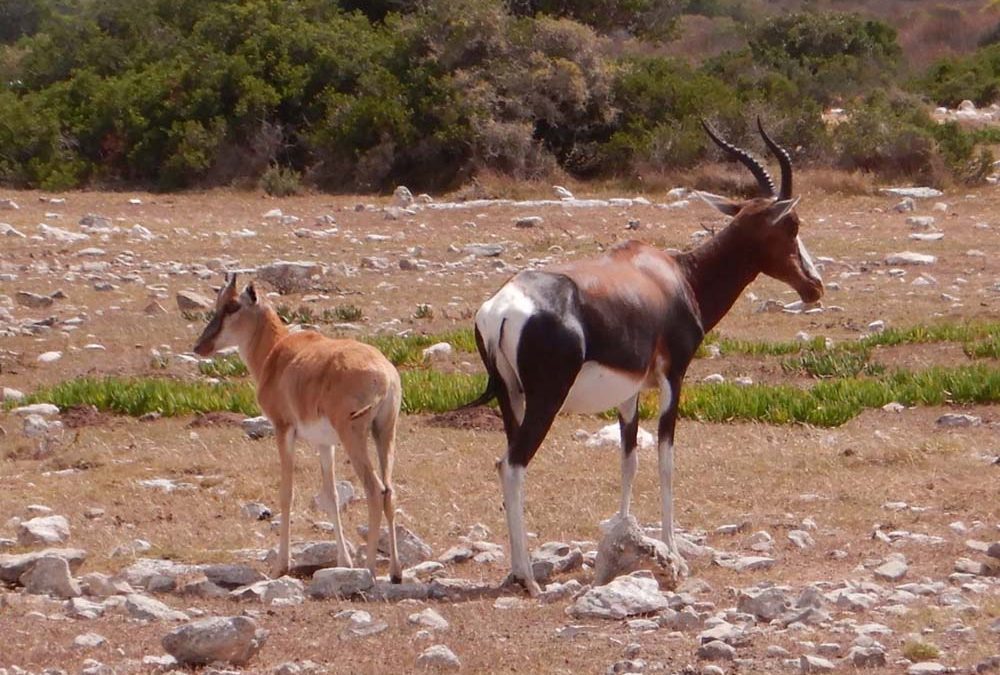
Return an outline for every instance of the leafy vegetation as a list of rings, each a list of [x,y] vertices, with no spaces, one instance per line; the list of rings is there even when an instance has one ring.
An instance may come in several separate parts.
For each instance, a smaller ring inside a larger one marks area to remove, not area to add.
[[[755,112],[803,159],[888,175],[979,180],[989,159],[976,148],[982,137],[956,127],[936,128],[913,100],[898,94],[904,65],[895,30],[883,22],[853,14],[811,11],[767,15],[764,4],[740,0],[383,0],[221,0],[196,4],[187,0],[0,0],[0,184],[55,190],[87,185],[134,185],[168,190],[225,184],[254,185],[273,195],[293,194],[304,188],[382,190],[402,181],[421,189],[450,188],[485,170],[528,179],[568,172],[579,177],[636,174],[691,166],[714,155],[697,121],[709,117],[734,141],[761,148],[751,126]],[[1000,52],[991,44],[970,57],[937,63],[911,87],[938,102],[989,101],[998,93]],[[743,44],[698,62],[660,56],[684,13],[739,21]],[[831,131],[822,123],[821,110],[832,103],[850,109],[849,119]]]
[[[715,422],[735,420],[755,420],[775,424],[803,423],[824,427],[839,426],[867,408],[879,407],[893,401],[908,405],[926,405],[992,403],[1000,402],[1000,370],[982,364],[951,369],[934,368],[919,372],[898,371],[878,378],[844,378],[819,382],[808,391],[786,386],[718,384],[693,384],[684,389],[680,410],[682,416]],[[252,383],[246,380],[233,383],[214,384],[158,378],[79,378],[39,391],[29,397],[28,402],[49,402],[64,408],[79,405],[93,405],[102,410],[134,416],[156,411],[167,416],[218,410],[232,411],[249,415],[258,414]],[[404,412],[445,412],[473,399],[485,388],[485,376],[442,372],[426,369],[403,370]],[[644,400],[640,410],[644,418],[655,418],[659,411],[653,401]]]

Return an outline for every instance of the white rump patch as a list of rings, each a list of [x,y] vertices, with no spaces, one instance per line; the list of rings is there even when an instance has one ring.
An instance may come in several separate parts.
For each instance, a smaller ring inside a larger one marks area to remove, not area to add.
[[[332,446],[339,443],[339,437],[329,420],[324,418],[318,418],[305,422],[301,422],[296,426],[297,435],[311,445],[316,446]]]
[[[589,361],[584,363],[563,405],[562,412],[585,413],[599,413],[615,407],[636,395],[642,388],[645,375],[636,375],[605,367],[597,362]]]

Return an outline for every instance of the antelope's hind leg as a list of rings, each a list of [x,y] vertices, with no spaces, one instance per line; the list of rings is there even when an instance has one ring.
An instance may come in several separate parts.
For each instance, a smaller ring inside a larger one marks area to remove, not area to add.
[[[296,438],[296,433],[294,427],[289,426],[276,429],[276,437],[279,454],[280,468],[279,504],[281,513],[278,554],[272,569],[272,574],[276,579],[288,573],[290,568],[290,531],[291,505],[293,493],[294,449]]]
[[[320,500],[322,507],[326,510],[333,520],[337,539],[338,561],[338,567],[353,567],[353,563],[343,531],[342,522],[336,491],[334,456],[334,445],[325,443],[315,445],[320,460],[321,480],[321,487]]]

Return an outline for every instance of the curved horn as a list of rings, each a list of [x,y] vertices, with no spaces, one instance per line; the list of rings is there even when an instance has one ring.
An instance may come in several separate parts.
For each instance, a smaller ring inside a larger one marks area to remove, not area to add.
[[[779,161],[781,174],[781,187],[779,193],[778,199],[783,200],[790,199],[792,195],[792,165],[789,153],[782,147],[777,144],[767,133],[764,129],[760,116],[757,116],[757,123],[758,129],[766,145]]]
[[[718,135],[708,122],[702,119],[701,123],[707,133],[714,142],[729,155],[744,164],[756,178],[760,190],[768,197],[772,197],[776,194],[773,180],[765,167],[755,158],[746,151],[727,142]]]

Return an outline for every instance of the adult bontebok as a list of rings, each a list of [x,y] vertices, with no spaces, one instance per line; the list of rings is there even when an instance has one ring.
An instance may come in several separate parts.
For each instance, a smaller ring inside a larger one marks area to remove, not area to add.
[[[376,348],[351,340],[331,339],[313,331],[289,332],[273,308],[249,285],[239,294],[236,288],[236,274],[231,274],[218,294],[214,314],[193,349],[202,357],[235,345],[257,384],[257,396],[260,406],[275,428],[281,468],[280,491],[281,520],[279,549],[274,576],[285,574],[290,566],[289,539],[295,441],[300,438],[313,446],[319,454],[322,482],[320,502],[331,515],[336,528],[339,566],[352,567],[352,560],[345,541],[335,489],[334,444],[340,441],[366,491],[369,521],[366,561],[374,577],[381,515],[384,511],[388,524],[390,551],[390,579],[395,583],[402,581],[394,525],[393,469],[396,425],[402,399],[399,373]],[[373,435],[381,472],[376,475],[367,448],[367,435]]]
[[[674,538],[672,501],[673,439],[682,379],[704,335],[719,322],[749,283],[762,273],[789,284],[805,302],[816,302],[823,293],[823,283],[798,234],[800,223],[792,193],[792,167],[789,155],[766,134],[758,119],[758,128],[768,148],[776,155],[781,167],[781,187],[777,194],[767,169],[747,152],[724,141],[706,124],[706,131],[727,154],[743,163],[755,175],[762,197],[741,201],[700,192],[700,197],[733,220],[709,241],[688,253],[670,254],[633,240],[617,246],[600,258],[518,273],[481,306],[475,317],[477,344],[488,374],[487,390],[473,405],[498,398],[507,439],[507,455],[498,462],[511,547],[512,575],[534,595],[540,590],[532,575],[523,520],[525,471],[559,412],[596,413],[617,407],[621,433],[622,465],[621,517],[628,516],[637,460],[638,401],[641,390],[659,388],[658,452],[662,515],[662,539],[686,572]]]

